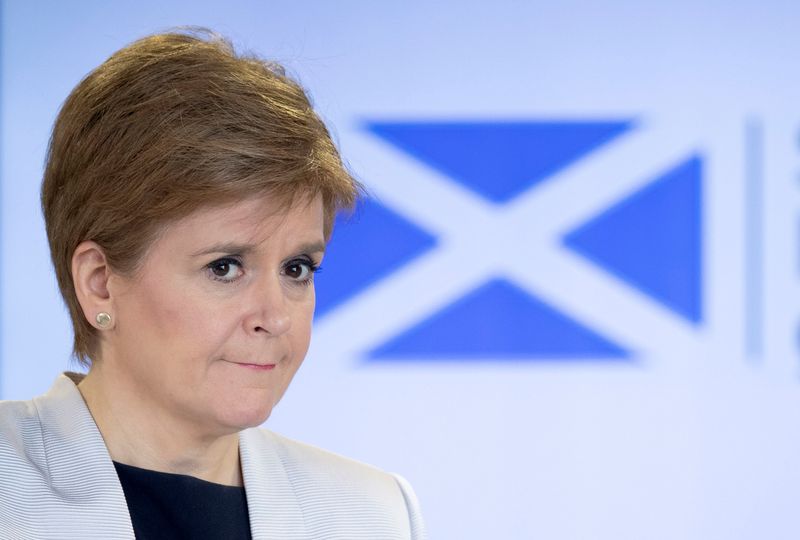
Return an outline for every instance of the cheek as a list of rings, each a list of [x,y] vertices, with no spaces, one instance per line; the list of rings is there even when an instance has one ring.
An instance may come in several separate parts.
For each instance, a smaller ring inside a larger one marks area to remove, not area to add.
[[[293,350],[301,362],[309,346],[314,310],[314,295],[312,290],[308,298],[297,304],[295,311],[292,318],[292,335],[291,337]]]
[[[148,346],[160,350],[162,355],[185,357],[206,356],[212,353],[231,332],[237,321],[236,306],[223,306],[206,298],[181,293],[186,289],[178,284],[171,286],[160,286],[156,284],[145,284],[136,295],[136,305],[130,315],[132,326],[137,335],[132,336],[137,340],[137,346]],[[144,332],[150,335],[145,338]]]

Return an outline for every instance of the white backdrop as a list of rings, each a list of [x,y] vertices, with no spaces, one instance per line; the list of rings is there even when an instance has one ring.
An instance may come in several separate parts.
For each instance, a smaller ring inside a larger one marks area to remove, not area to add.
[[[45,147],[59,105],[79,79],[118,48],[147,33],[182,25],[203,25],[229,36],[241,47],[284,62],[309,90],[355,173],[368,185],[379,205],[372,243],[360,252],[342,236],[341,260],[321,274],[318,287],[344,291],[324,305],[306,364],[267,425],[279,432],[405,474],[418,491],[433,539],[787,539],[800,537],[795,505],[800,496],[799,284],[800,270],[800,79],[796,65],[800,8],[789,2],[570,2],[160,2],[2,2],[2,152],[0,398],[21,400],[42,392],[69,363],[70,329],[52,274],[38,199]],[[582,124],[625,123],[626,130],[537,178],[512,171],[514,163],[553,159],[559,148],[577,148]],[[477,170],[493,185],[518,173],[516,192],[493,198],[481,190]],[[687,162],[698,165],[689,175],[668,175]],[[547,146],[560,128],[567,131],[561,145]]]

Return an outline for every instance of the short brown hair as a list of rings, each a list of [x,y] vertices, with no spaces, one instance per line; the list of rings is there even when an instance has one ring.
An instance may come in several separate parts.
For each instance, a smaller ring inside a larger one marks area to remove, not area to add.
[[[280,65],[235,52],[230,42],[206,30],[172,32],[149,36],[121,49],[83,79],[66,99],[55,123],[49,146],[41,196],[47,233],[58,283],[74,327],[74,354],[79,361],[87,365],[98,347],[96,329],[85,320],[75,292],[70,263],[77,244],[90,239],[102,247],[111,268],[123,274],[133,274],[159,228],[200,208],[267,194],[290,204],[297,195],[321,195],[325,212],[325,235],[329,239],[336,210],[353,206],[361,188],[346,170],[326,128],[298,83],[288,77]]]

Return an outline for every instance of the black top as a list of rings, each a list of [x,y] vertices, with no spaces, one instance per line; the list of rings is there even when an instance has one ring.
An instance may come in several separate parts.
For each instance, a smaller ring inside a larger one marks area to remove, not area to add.
[[[169,539],[202,539],[250,540],[251,534],[245,491],[243,487],[227,486],[198,479],[190,476],[152,471],[114,462],[126,499],[135,535],[138,540]]]

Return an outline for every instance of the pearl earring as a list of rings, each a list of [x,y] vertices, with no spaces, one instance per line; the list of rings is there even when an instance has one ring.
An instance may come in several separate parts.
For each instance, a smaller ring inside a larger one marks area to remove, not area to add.
[[[104,312],[97,313],[96,320],[97,324],[102,328],[106,328],[110,325],[112,318],[108,313]]]

